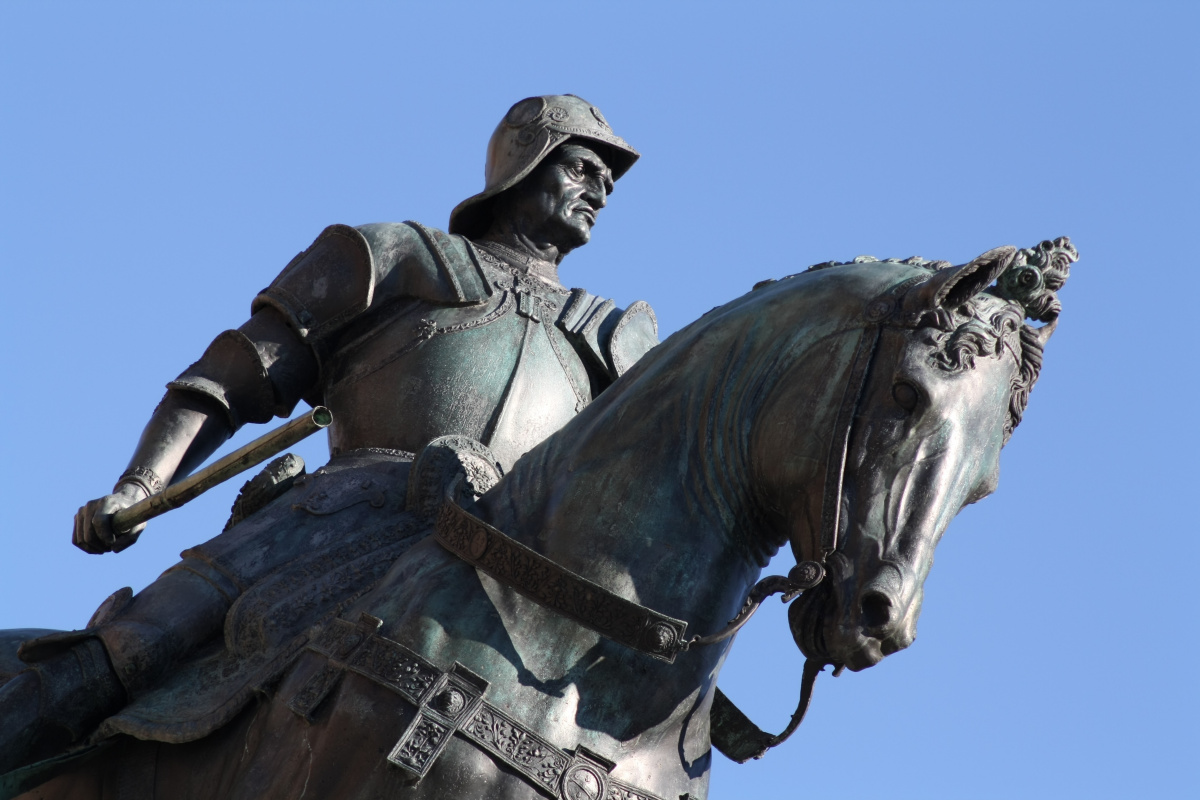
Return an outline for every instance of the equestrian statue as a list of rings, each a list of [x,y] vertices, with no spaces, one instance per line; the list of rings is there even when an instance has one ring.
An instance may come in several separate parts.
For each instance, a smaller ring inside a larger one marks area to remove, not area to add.
[[[79,509],[72,540],[89,553],[117,552],[135,543],[141,528],[119,520],[191,473],[243,424],[289,416],[299,401],[331,411],[330,462],[309,475],[295,456],[283,455],[245,485],[226,527],[140,592],[118,589],[80,631],[0,630],[0,798],[68,798],[559,798],[563,800],[668,800],[705,798],[713,746],[739,762],[761,756],[798,726],[823,668],[863,670],[912,643],[934,548],[955,514],[997,487],[1000,451],[1020,421],[1061,310],[1057,294],[1078,254],[1065,237],[1026,249],[1000,246],[960,266],[917,258],[829,262],[759,285],[659,343],[653,311],[641,301],[626,308],[558,282],[561,259],[585,243],[618,178],[639,158],[594,105],[567,95],[528,98],[511,107],[488,143],[485,190],[458,205],[445,232],[414,223],[329,227],[255,299],[248,323],[219,335],[200,359],[169,384],[113,493]],[[806,658],[798,707],[785,732],[764,734],[717,689],[718,673],[738,629],[771,594],[784,595],[793,639]],[[787,576],[760,576],[772,556],[787,544],[798,564]]]

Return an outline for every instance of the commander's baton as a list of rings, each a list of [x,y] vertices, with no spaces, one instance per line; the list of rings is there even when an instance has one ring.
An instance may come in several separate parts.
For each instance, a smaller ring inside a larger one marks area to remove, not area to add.
[[[136,526],[190,501],[214,486],[280,453],[301,440],[330,425],[333,419],[331,411],[323,406],[317,406],[308,414],[292,420],[213,463],[207,467],[159,492],[115,513],[112,518],[112,528],[118,535],[126,534]]]

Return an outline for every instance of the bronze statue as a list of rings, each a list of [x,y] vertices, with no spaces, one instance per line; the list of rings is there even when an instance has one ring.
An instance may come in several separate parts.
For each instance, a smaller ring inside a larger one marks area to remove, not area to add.
[[[542,150],[525,183],[488,176],[489,190],[456,208],[449,236],[412,225],[400,233],[333,228],[293,262],[255,305],[275,323],[225,335],[171,387],[211,411],[165,401],[138,450],[191,469],[214,417],[229,427],[320,398],[335,410],[334,459],[311,476],[279,466],[247,498],[223,535],[184,553],[184,560],[136,597],[118,591],[84,631],[43,636],[21,645],[24,673],[11,656],[20,635],[0,636],[0,685],[1,797],[37,786],[41,798],[102,796],[113,787],[136,797],[464,797],[660,800],[706,796],[711,742],[737,761],[758,756],[795,730],[823,666],[861,670],[911,643],[934,547],[956,511],[994,490],[1001,448],[1021,418],[1059,312],[1057,295],[1077,254],[1065,238],[1024,250],[997,248],[960,267],[917,259],[822,264],[787,279],[766,281],[654,347],[650,310],[636,304],[623,314],[583,292],[548,291],[548,267],[587,234],[609,187],[636,155],[612,136],[599,112],[576,98],[534,98],[515,105],[494,137],[488,164],[528,146]],[[767,595],[780,592],[793,603],[789,615],[794,640],[807,657],[800,706],[783,735],[764,735],[719,693],[715,680],[732,635]],[[101,501],[82,510],[76,540],[94,550],[125,545],[102,520],[127,498]],[[326,264],[372,265],[372,292],[403,299],[377,311]],[[501,224],[518,218],[554,221],[556,258],[534,262],[525,226]],[[789,576],[758,580],[763,565],[786,542],[799,563]],[[452,342],[485,326],[498,331],[480,363]],[[425,292],[376,267],[407,256]],[[289,360],[284,333],[308,347],[308,359]],[[426,399],[407,380],[416,373],[436,388]]]
[[[137,536],[117,537],[108,524],[109,515],[193,470],[244,424],[289,415],[300,399],[329,406],[336,416],[329,442],[334,455],[366,447],[412,452],[437,435],[462,433],[487,444],[506,466],[570,418],[657,340],[654,314],[644,302],[622,313],[610,302],[559,283],[558,268],[566,254],[590,241],[591,230],[615,183],[639,157],[637,152],[613,132],[598,108],[570,95],[528,98],[514,105],[494,132],[488,147],[484,191],[462,202],[450,215],[449,235],[417,223],[329,227],[255,300],[249,322],[218,337],[202,358],[171,383],[113,494],[88,504],[76,518],[75,543],[95,553],[129,546]]]
[[[450,215],[449,234],[415,223],[329,227],[254,300],[250,321],[219,336],[200,359],[170,384],[112,494],[87,504],[75,518],[74,543],[90,553],[120,550],[134,543],[141,528],[122,536],[112,530],[111,515],[188,474],[244,424],[289,415],[300,399],[329,406],[336,416],[329,438],[334,461],[371,457],[393,479],[389,470],[436,436],[459,433],[486,444],[505,467],[562,425],[657,341],[654,312],[642,301],[623,311],[609,301],[559,283],[558,268],[567,253],[585,244],[614,184],[638,158],[638,153],[612,130],[598,108],[575,96],[530,97],[514,105],[495,130],[488,147],[484,191],[462,202]],[[84,698],[53,699],[57,690],[43,688],[42,719],[62,718],[52,739],[75,738],[216,629],[237,592],[189,559],[143,592],[123,623],[98,628],[77,644],[90,655],[83,674],[68,657],[66,684],[90,686]],[[0,773],[22,763],[21,748],[3,736],[5,727],[24,743],[36,743],[24,725],[0,724]],[[21,678],[25,684],[52,683],[53,665]],[[278,494],[297,476],[291,473],[271,487]],[[153,609],[134,623],[138,603]],[[144,663],[147,651],[157,653],[154,667]]]

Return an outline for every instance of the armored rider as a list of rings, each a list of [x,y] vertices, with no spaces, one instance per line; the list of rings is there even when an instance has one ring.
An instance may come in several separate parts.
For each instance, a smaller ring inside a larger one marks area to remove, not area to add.
[[[88,553],[119,551],[135,542],[139,531],[120,536],[112,530],[111,515],[187,475],[243,425],[289,415],[300,400],[330,407],[335,419],[328,433],[332,463],[364,455],[390,462],[407,462],[428,440],[454,433],[485,443],[503,469],[564,424],[657,342],[657,326],[651,308],[640,301],[626,308],[559,282],[558,268],[567,253],[585,244],[614,184],[640,155],[609,127],[599,109],[574,95],[530,97],[512,106],[488,142],[484,190],[453,209],[447,233],[415,222],[329,227],[254,300],[249,321],[218,336],[200,359],[169,384],[113,493],[79,509],[72,541]],[[89,628],[21,653],[31,666],[0,688],[0,775],[79,739],[221,629],[225,614],[252,573],[231,577],[195,552]]]

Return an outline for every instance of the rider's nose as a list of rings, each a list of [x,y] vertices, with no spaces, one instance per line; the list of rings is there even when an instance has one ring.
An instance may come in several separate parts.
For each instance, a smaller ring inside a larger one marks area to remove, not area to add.
[[[604,208],[607,204],[607,192],[604,185],[601,181],[591,181],[588,186],[584,194],[584,199],[596,210]]]

